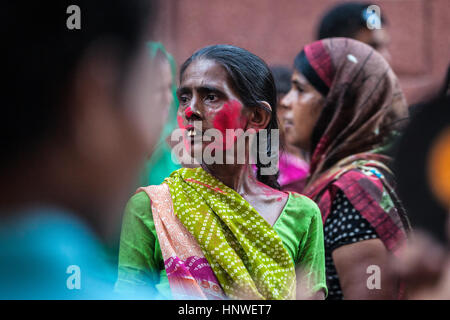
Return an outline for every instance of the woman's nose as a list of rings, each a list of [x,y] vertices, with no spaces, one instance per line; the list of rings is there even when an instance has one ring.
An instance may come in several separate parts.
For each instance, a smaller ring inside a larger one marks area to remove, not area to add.
[[[190,105],[185,109],[185,115],[187,120],[201,120],[201,114],[199,111],[198,100],[194,98],[191,101]]]
[[[292,98],[291,95],[291,91],[290,91],[285,95],[284,96],[280,101],[279,105],[281,109],[285,109],[286,110],[291,109]]]

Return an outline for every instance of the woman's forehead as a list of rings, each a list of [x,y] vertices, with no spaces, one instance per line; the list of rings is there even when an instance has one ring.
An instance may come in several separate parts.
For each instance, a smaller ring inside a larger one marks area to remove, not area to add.
[[[292,75],[292,81],[294,81],[294,80],[300,83],[301,84],[310,84],[308,80],[306,78],[300,71],[296,70],[295,69]]]
[[[181,79],[181,83],[183,86],[190,85],[203,85],[212,83],[217,84],[223,83],[223,85],[230,85],[229,80],[229,76],[226,70],[223,66],[216,62],[212,60],[204,59],[197,59],[192,62],[185,70]]]

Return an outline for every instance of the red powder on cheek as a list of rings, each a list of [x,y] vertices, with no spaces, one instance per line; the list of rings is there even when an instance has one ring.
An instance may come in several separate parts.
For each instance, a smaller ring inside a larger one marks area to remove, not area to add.
[[[225,103],[221,110],[217,114],[215,118],[213,123],[214,127],[220,131],[225,135],[226,129],[235,129],[242,128],[239,120],[241,111],[242,110],[242,106],[237,100],[233,100],[228,103]]]
[[[217,147],[222,147],[225,151],[233,146],[229,143],[226,142],[229,141],[233,143],[237,141],[237,136],[232,133],[231,139],[227,138],[227,134],[226,130],[231,129],[235,130],[238,129],[242,129],[245,127],[246,119],[241,119],[241,115],[242,107],[241,103],[235,100],[231,100],[223,105],[214,118],[213,123],[214,128],[218,130],[222,133],[223,141],[217,143]]]
[[[179,128],[185,130],[186,128],[186,127],[183,123],[183,118],[181,116],[177,116],[177,120]],[[183,139],[183,143],[185,147],[185,148],[189,153],[190,151],[190,145],[188,141],[187,141],[184,132],[182,138]]]
[[[183,123],[183,118],[181,116],[177,116],[177,120],[179,128],[184,129],[185,129],[185,127]]]

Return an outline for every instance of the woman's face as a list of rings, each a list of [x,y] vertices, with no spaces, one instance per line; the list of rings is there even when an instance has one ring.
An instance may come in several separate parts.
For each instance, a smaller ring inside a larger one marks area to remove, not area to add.
[[[281,108],[284,109],[282,122],[285,134],[286,142],[299,148],[309,151],[311,144],[311,138],[313,130],[317,122],[323,107],[324,98],[308,81],[300,72],[294,71],[292,78],[292,82],[291,89],[281,101]]]
[[[219,64],[212,60],[200,59],[194,61],[188,66],[180,80],[180,86],[177,92],[178,98],[180,103],[177,116],[179,127],[185,129],[184,140],[186,148],[194,155],[195,151],[203,151],[205,147],[212,143],[212,149],[218,149],[226,150],[233,146],[236,139],[226,139],[226,129],[241,129],[246,130],[250,112],[250,108],[244,108],[242,101],[234,91],[227,71]],[[209,129],[215,129],[222,134],[223,140],[217,140],[211,136],[211,141],[205,141],[205,131]],[[199,124],[201,124],[201,132],[199,129]]]

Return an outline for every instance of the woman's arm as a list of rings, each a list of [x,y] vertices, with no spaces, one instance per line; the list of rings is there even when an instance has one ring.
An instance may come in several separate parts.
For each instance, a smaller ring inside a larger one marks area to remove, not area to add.
[[[300,250],[299,260],[296,266],[297,270],[297,299],[324,300],[327,294],[326,278],[325,273],[325,258],[324,247],[323,228],[321,216],[319,208],[311,200],[311,218],[307,234],[305,236],[302,247],[298,249]]]
[[[381,240],[377,238],[353,243],[339,247],[332,252],[332,256],[339,278],[340,283],[344,298],[348,300],[365,299],[396,299],[398,283],[392,274],[388,266],[389,257],[389,253]]]
[[[331,208],[330,214],[325,223],[325,246],[332,259],[332,265],[327,266],[332,288],[334,295],[339,294],[345,299],[395,299],[397,294],[396,289],[398,284],[392,276],[388,269],[389,253],[373,227],[354,207],[343,192],[339,191],[336,195]]]
[[[158,298],[158,292],[155,286],[159,281],[159,274],[161,269],[162,259],[158,253],[159,246],[151,212],[150,200],[145,192],[140,192],[133,196],[129,201],[126,207],[124,215],[120,240],[118,278],[115,288],[117,292],[131,296],[135,295],[142,296],[152,299]]]

